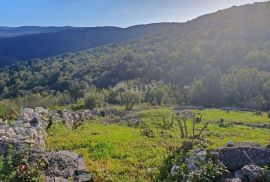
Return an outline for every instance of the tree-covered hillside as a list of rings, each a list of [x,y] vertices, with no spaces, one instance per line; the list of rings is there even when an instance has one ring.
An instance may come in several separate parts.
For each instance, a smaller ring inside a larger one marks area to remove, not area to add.
[[[0,66],[14,63],[14,61],[9,62],[1,58],[1,56],[18,61],[25,60],[29,60],[35,58],[44,58],[61,54],[68,52],[76,52],[95,47],[111,43],[115,43],[152,34],[152,35],[167,31],[182,25],[178,23],[161,23],[159,24],[140,25],[127,28],[109,27],[89,27],[91,28],[83,27],[53,27],[49,28],[43,27],[29,27],[25,29],[23,28],[14,28],[10,30],[8,29],[6,33],[10,34],[14,33],[22,35],[20,36],[11,37],[5,38],[1,38],[1,32],[5,34],[5,31],[2,32],[0,26]]]
[[[193,104],[209,106],[217,106],[232,105],[244,107],[269,108],[270,97],[269,93],[270,87],[270,2],[266,2],[232,8],[212,14],[203,16],[184,24],[167,24],[165,29],[157,33],[131,40],[87,50],[77,53],[64,54],[59,56],[24,63],[20,63],[7,67],[2,68],[0,72],[0,89],[1,97],[10,97],[25,94],[31,92],[38,92],[48,90],[76,92],[94,87],[101,88],[108,88],[114,86],[121,81],[136,80],[136,84],[145,85],[158,81],[164,83],[171,88],[170,96],[179,104]],[[69,43],[62,45],[69,47]]]

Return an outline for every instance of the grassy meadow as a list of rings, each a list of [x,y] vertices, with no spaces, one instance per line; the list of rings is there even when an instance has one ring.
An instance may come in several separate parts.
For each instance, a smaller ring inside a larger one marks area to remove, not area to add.
[[[131,125],[124,121],[122,121],[117,124],[109,124],[107,121],[111,119],[116,120],[121,118],[96,117],[75,129],[67,128],[61,125],[53,125],[48,132],[47,145],[48,149],[53,150],[60,150],[62,149],[74,151],[82,155],[89,170],[95,174],[95,181],[156,181],[159,171],[167,155],[181,145],[183,139],[181,139],[177,121],[175,120],[171,128],[167,129],[163,129],[163,117],[169,122],[175,113],[171,108],[165,108],[137,110],[134,114],[140,121],[138,125]],[[211,123],[203,134],[205,140],[209,141],[210,148],[216,148],[224,145],[231,140],[234,142],[256,142],[265,145],[269,144],[270,133],[268,129],[253,128],[242,125],[228,125],[221,127],[217,124]],[[203,122],[196,125],[196,133],[203,127],[205,121],[219,121],[222,117],[226,123],[233,121],[262,124],[270,123],[266,113],[261,116],[256,116],[249,112],[230,112],[214,109],[208,109],[199,111],[192,111],[195,113],[199,112],[202,114]],[[192,126],[191,121],[187,121],[188,134],[192,134]],[[144,135],[145,131],[149,131],[150,135]]]

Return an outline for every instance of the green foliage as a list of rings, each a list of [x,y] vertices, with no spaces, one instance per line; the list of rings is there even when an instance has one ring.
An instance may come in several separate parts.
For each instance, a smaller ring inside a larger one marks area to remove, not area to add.
[[[234,127],[220,127],[216,123],[222,117],[226,122],[239,121],[246,123],[269,123],[266,112],[262,116],[253,116],[251,112],[228,112],[221,110],[211,109],[201,110],[202,117],[202,121],[196,124],[195,134],[198,134],[205,124],[205,121],[216,121],[209,124],[203,135],[203,139],[190,139],[192,136],[192,120],[187,120],[186,124],[189,137],[182,140],[179,134],[179,129],[176,121],[170,129],[163,130],[163,115],[165,118],[171,118],[175,111],[169,108],[163,107],[156,109],[145,108],[141,110],[134,110],[134,115],[140,120],[138,128],[121,122],[113,124],[104,124],[109,117],[95,117],[74,130],[61,125],[54,125],[48,130],[47,147],[48,150],[71,150],[82,155],[89,170],[93,173],[96,180],[127,181],[155,181],[160,179],[159,175],[167,179],[159,181],[170,181],[167,174],[171,173],[171,167],[179,161],[179,157],[173,157],[178,154],[183,157],[180,153],[173,152],[182,145],[181,150],[186,152],[198,147],[207,149],[221,147],[231,140],[235,142],[255,142],[264,146],[268,145],[270,136],[269,129],[256,128],[238,125],[234,125]],[[205,166],[207,172],[213,175],[218,174],[212,168],[212,164],[203,163],[202,167]],[[166,170],[158,170],[164,166],[164,156],[167,162],[170,156],[172,156],[171,165],[168,161]],[[154,133],[154,138],[141,135],[144,130],[149,134]],[[187,165],[179,166],[182,170],[183,174]],[[214,169],[219,169],[219,164],[213,163],[217,165]],[[210,142],[205,144],[204,139]],[[199,176],[207,175],[204,173]]]
[[[89,93],[85,96],[84,107],[84,108],[89,109],[93,109],[97,107],[101,107],[105,105],[105,100],[104,95],[97,93]]]
[[[19,107],[15,101],[10,99],[3,99],[5,100],[0,100],[0,118],[3,118],[8,119],[9,115],[8,117],[11,108],[14,108],[15,110],[19,110]]]
[[[120,93],[121,95],[121,90],[117,90],[109,89],[108,92],[109,92],[107,96],[106,97],[106,101],[110,104],[120,104],[121,102]]]
[[[93,147],[91,147],[89,152],[94,154],[90,155],[92,156],[94,160],[108,159],[113,153],[113,145],[111,143],[105,142],[100,142],[96,143]]]
[[[140,103],[142,98],[140,93],[134,92],[125,92],[121,94],[121,101],[123,105],[124,105],[126,110],[132,110],[135,104],[136,104]]]
[[[164,84],[157,84],[155,85],[146,91],[145,96],[145,102],[148,102],[154,105],[158,105],[167,104],[170,102],[171,88],[168,86]]]
[[[207,121],[212,121],[217,122],[215,121],[220,121],[220,118],[224,119],[224,121],[229,122],[240,122],[248,124],[256,123],[257,124],[269,124],[269,118],[267,117],[267,113],[265,112],[262,113],[262,116],[255,115],[251,112],[237,111],[232,111],[228,112],[224,110],[214,109],[205,109],[200,111],[201,115],[202,113],[202,120]]]
[[[220,120],[219,127],[233,127],[234,124],[233,123],[224,121],[224,120],[222,117]]]
[[[40,170],[38,167],[33,167],[29,164],[28,164],[26,160],[27,154],[23,153],[17,153],[14,149],[13,145],[7,145],[6,154],[0,158],[0,180],[6,182],[19,182],[23,181],[32,182],[38,182],[43,181],[46,179],[45,178],[41,168]]]
[[[111,88],[122,82],[131,82],[138,79],[138,86],[153,85],[149,90],[144,90],[146,101],[154,105],[171,103],[176,101],[180,104],[204,105],[208,107],[229,106],[251,107],[258,109],[269,110],[270,106],[269,85],[270,75],[269,48],[269,21],[253,21],[259,19],[267,20],[270,14],[269,7],[270,3],[265,3],[235,8],[205,16],[185,24],[164,24],[150,25],[140,28],[153,35],[110,45],[90,49],[77,53],[70,53],[41,60],[34,60],[30,62],[20,63],[0,69],[0,97],[3,98],[20,96],[50,90],[69,93],[73,99],[82,98],[85,93],[95,87],[99,89]],[[107,95],[108,101],[113,104],[119,104],[119,94],[117,90]],[[252,12],[249,17],[245,16],[247,11]],[[157,31],[159,34],[152,33]]]
[[[208,160],[208,161],[200,163],[199,164],[200,171],[198,172],[194,172],[190,174],[189,175],[188,177],[189,181],[194,182],[208,182],[206,181],[212,182],[216,182],[220,181],[221,177],[221,176],[226,170],[225,166],[221,163],[217,161]]]
[[[41,92],[43,93],[32,94],[28,94],[21,97],[19,97],[15,99],[17,103],[21,106],[27,107],[31,108],[40,107],[48,108],[54,106],[63,106],[68,104],[72,102],[72,100],[69,94],[67,93],[57,93]]]
[[[164,129],[168,129],[172,128],[174,124],[174,120],[175,116],[173,114],[170,122],[168,122],[165,118],[165,116],[161,117],[163,118],[163,124],[162,128]]]
[[[147,129],[143,129],[141,132],[141,135],[149,138],[155,138],[155,135],[153,130],[148,128],[145,128]]]
[[[84,108],[85,108],[85,100],[83,99],[77,99],[75,103],[73,103],[70,105],[71,109],[76,110],[80,110]]]
[[[48,108],[50,107],[52,108],[56,106],[63,106],[71,103],[72,101],[68,93],[59,93],[61,92],[53,93],[47,92],[43,92],[41,93],[33,94],[29,94],[11,99],[6,99],[0,100],[0,118],[7,117],[7,116],[11,109],[13,109],[18,112],[19,111],[21,107],[27,107],[31,108],[40,107]]]

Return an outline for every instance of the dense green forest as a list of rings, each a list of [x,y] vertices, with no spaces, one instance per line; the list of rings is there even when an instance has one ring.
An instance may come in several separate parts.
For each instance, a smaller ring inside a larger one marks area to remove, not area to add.
[[[76,53],[67,53],[57,56],[44,59],[37,59],[27,62],[23,62],[0,68],[0,94],[2,98],[7,98],[26,95],[32,93],[47,92],[54,93],[59,92],[67,94],[73,99],[83,98],[89,92],[98,92],[107,96],[107,102],[112,103],[118,102],[116,98],[122,93],[125,84],[129,88],[136,87],[146,102],[157,104],[166,104],[166,103],[202,105],[208,107],[235,106],[259,109],[270,109],[270,2],[266,2],[232,8],[212,14],[203,16],[189,22],[170,27],[157,33],[135,39],[86,50]]]
[[[148,35],[153,35],[180,27],[181,23],[155,23],[157,24],[139,25],[126,28],[112,27],[106,26],[108,27],[29,27],[7,28],[0,28],[0,66],[10,64],[24,60],[29,60],[35,58],[45,58],[58,55],[67,52],[76,52],[91,48],[108,44],[141,37]]]

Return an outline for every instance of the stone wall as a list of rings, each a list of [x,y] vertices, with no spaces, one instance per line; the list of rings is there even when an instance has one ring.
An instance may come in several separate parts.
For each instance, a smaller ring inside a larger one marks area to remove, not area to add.
[[[60,151],[54,152],[46,151],[45,146],[46,134],[46,130],[52,123],[52,116],[51,112],[43,108],[38,107],[34,109],[26,108],[22,109],[18,117],[11,128],[6,122],[0,120],[0,155],[5,156],[7,151],[7,145],[12,145],[16,151],[16,153],[24,152],[27,156],[28,163],[33,166],[37,165],[38,161],[42,160],[46,165],[44,172],[46,176],[46,181],[68,181],[68,179],[73,178],[74,181],[91,181],[92,175],[87,171],[82,159],[80,156],[70,151]],[[70,115],[70,113],[66,113],[63,115]],[[81,120],[83,118],[77,118]]]

